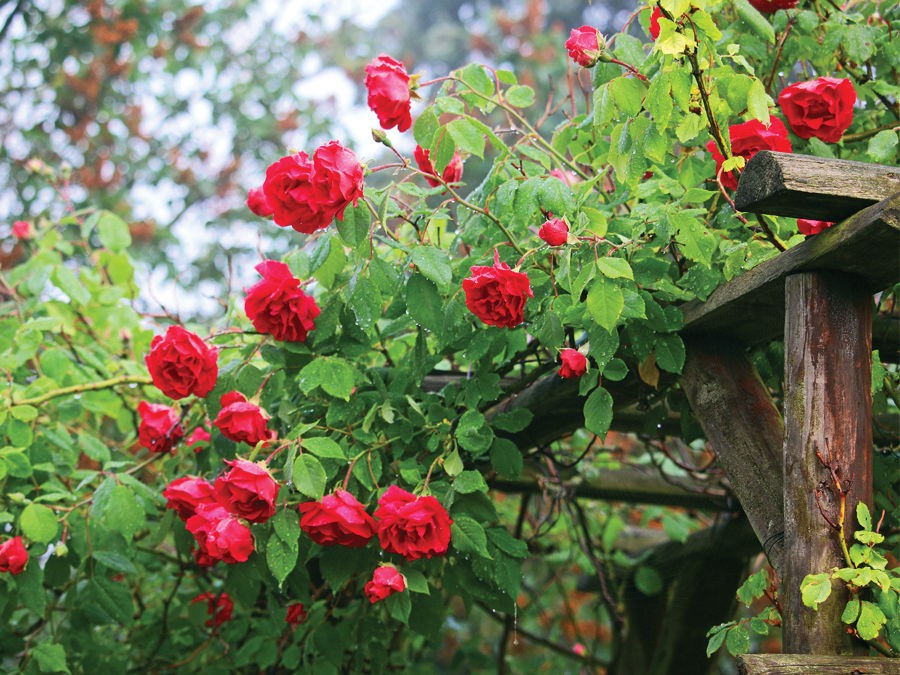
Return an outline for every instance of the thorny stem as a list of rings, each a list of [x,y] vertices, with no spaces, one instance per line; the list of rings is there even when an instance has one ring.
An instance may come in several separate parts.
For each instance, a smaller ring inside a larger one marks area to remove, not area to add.
[[[10,400],[10,405],[28,405],[37,406],[47,401],[58,397],[111,388],[123,384],[152,384],[152,380],[149,376],[135,375],[124,375],[100,381],[80,384],[53,390],[32,398],[16,401]]]
[[[772,85],[777,72],[777,68],[782,52],[784,46],[794,24],[796,17],[797,16],[793,14],[789,16],[788,22],[784,31],[780,38],[770,73],[765,83],[765,88],[767,92],[771,90]]]

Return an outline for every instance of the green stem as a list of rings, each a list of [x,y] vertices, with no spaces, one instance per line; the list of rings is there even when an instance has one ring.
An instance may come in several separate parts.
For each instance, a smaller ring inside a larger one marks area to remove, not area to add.
[[[123,384],[152,384],[152,380],[149,376],[135,375],[124,375],[100,381],[80,384],[53,390],[32,398],[15,401],[10,400],[10,405],[28,405],[37,406],[45,402],[58,397],[111,388]]]

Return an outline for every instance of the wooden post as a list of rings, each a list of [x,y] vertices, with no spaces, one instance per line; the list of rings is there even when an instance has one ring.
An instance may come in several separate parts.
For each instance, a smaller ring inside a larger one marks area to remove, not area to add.
[[[858,502],[872,503],[871,290],[850,274],[819,272],[789,275],[785,282],[785,427],[784,472],[785,555],[782,577],[783,645],[784,653],[833,654],[855,653],[863,645],[848,635],[840,619],[847,597],[846,591],[835,593],[814,612],[801,603],[800,585],[806,574],[826,572],[835,567],[846,566],[835,527],[839,522],[841,501],[845,500],[844,538],[849,542],[856,527],[855,507]],[[835,592],[843,587],[834,583]]]

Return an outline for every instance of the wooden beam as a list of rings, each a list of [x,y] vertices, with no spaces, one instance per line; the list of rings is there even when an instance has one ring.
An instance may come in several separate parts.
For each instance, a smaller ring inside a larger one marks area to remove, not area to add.
[[[858,213],[847,220],[768,260],[721,286],[705,302],[693,301],[683,305],[685,323],[682,334],[712,333],[733,338],[751,346],[779,337],[783,334],[784,298],[784,280],[788,275],[808,271],[839,271],[856,275],[867,292],[871,294],[895,284],[900,276],[900,194]]]
[[[784,438],[784,422],[772,398],[741,345],[727,340],[695,340],[687,341],[687,356],[681,380],[681,385],[710,443],[770,562],[777,572],[781,568],[784,531],[782,457]]]
[[[876,675],[896,675],[900,670],[897,660],[871,657],[843,657],[790,654],[747,654],[737,657],[738,671],[740,675],[809,675],[813,672],[817,675],[853,675],[857,674]]]
[[[846,588],[835,582],[833,595],[814,612],[802,604],[800,584],[807,574],[827,572],[846,565],[834,525],[840,522],[841,501],[845,500],[844,537],[849,543],[856,528],[855,507],[858,502],[872,504],[871,294],[868,285],[850,275],[833,273],[806,273],[788,276],[786,282],[784,410],[785,414],[784,479],[785,555],[782,574],[783,646],[785,653],[837,654],[868,650],[846,633],[840,617],[848,596]]]
[[[875,164],[761,150],[747,164],[741,176],[735,198],[737,210],[765,214],[838,222],[863,209],[900,192],[900,168]]]

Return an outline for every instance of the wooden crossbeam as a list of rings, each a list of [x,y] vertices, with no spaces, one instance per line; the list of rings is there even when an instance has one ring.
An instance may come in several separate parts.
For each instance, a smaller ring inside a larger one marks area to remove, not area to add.
[[[738,657],[737,662],[739,675],[809,675],[813,672],[817,675],[852,675],[856,673],[870,675],[897,675],[900,669],[896,660],[871,657],[827,656],[792,654],[746,654]]]

